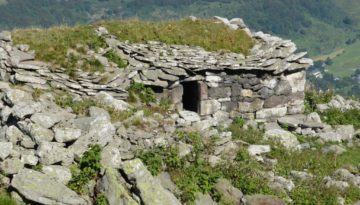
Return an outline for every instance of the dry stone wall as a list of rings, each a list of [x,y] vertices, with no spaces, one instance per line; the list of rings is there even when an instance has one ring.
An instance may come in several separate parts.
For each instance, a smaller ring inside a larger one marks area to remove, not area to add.
[[[254,38],[256,44],[251,51],[250,56],[234,53],[207,52],[203,48],[180,45],[168,45],[157,42],[149,42],[145,44],[131,44],[119,41],[104,28],[99,28],[98,33],[105,38],[108,45],[129,61],[129,79],[152,87],[159,91],[161,97],[169,97],[179,110],[183,109],[185,93],[184,85],[188,82],[196,82],[193,89],[198,91],[198,95],[194,96],[193,100],[198,102],[196,111],[202,116],[213,115],[219,111],[225,111],[235,116],[241,115],[247,118],[268,119],[280,117],[285,115],[302,113],[304,109],[305,70],[313,63],[311,59],[305,58],[306,52],[296,53],[296,45],[291,41],[259,32],[252,34],[240,18],[230,20],[219,17],[215,18],[233,29],[243,29]]]
[[[293,42],[259,32],[253,34],[239,18],[230,20],[219,17],[215,17],[219,22],[227,25],[232,29],[243,29],[254,38],[255,44],[248,57],[238,53],[224,52],[212,52],[206,51],[202,48],[183,45],[169,45],[158,42],[136,43],[123,42],[111,35],[105,28],[101,27],[97,30],[98,35],[104,38],[108,46],[98,53],[93,52],[94,57],[101,60],[105,67],[105,73],[93,73],[78,71],[76,77],[72,78],[65,73],[65,68],[54,69],[52,65],[35,60],[35,53],[29,50],[29,45],[12,45],[11,34],[5,31],[0,34],[0,75],[3,80],[24,84],[32,88],[47,89],[51,87],[65,90],[81,96],[93,96],[102,91],[106,92],[117,99],[125,99],[127,95],[126,89],[132,81],[139,82],[151,87],[162,97],[170,98],[178,110],[188,109],[185,101],[193,100],[196,108],[192,109],[204,117],[213,115],[219,111],[230,113],[232,117],[241,115],[247,118],[270,119],[292,114],[302,113],[304,108],[305,70],[312,64],[312,60],[305,58],[306,52],[296,53],[297,48]],[[117,68],[102,55],[113,48],[120,56],[128,61],[128,66],[124,69]],[[184,99],[189,91],[183,87],[189,82],[195,82],[193,90],[197,90],[192,99]]]

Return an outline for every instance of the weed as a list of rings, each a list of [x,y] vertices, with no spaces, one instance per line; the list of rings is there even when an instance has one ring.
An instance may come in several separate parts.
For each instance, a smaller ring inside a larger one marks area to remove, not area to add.
[[[127,62],[125,61],[116,54],[114,50],[109,50],[109,51],[104,54],[104,55],[109,61],[113,62],[120,68],[125,68],[127,66]]]
[[[38,101],[41,95],[44,93],[43,90],[39,89],[36,88],[36,90],[35,88],[32,94],[33,99],[36,101]]]
[[[160,109],[164,112],[168,111],[169,110],[170,110],[172,102],[171,99],[167,98],[161,98],[159,104]]]
[[[101,193],[99,194],[98,194],[95,200],[95,203],[93,204],[98,205],[109,205],[108,199],[107,198],[105,194]]]
[[[91,180],[97,177],[98,174],[101,168],[100,159],[101,161],[101,149],[100,145],[90,145],[88,151],[86,151],[80,160],[78,167],[73,169],[72,171],[73,176],[71,180],[68,184],[68,187],[77,192],[78,193],[83,193],[84,191],[84,186]]]
[[[32,166],[32,169],[37,171],[41,172],[43,168],[43,166],[40,162],[39,164]]]
[[[305,103],[305,108],[308,113],[313,112],[316,110],[316,105],[319,104],[325,104],[331,101],[332,97],[334,96],[334,92],[333,91],[325,92],[318,92],[313,90],[309,90],[305,92],[305,100],[304,105]]]
[[[245,119],[244,119],[241,117],[237,117],[233,120],[233,124],[239,126],[241,129],[245,124],[246,123]]]
[[[156,101],[155,93],[154,92],[151,88],[147,87],[145,87],[145,85],[140,83],[132,82],[128,89],[129,95],[128,101],[131,102],[135,102],[139,101],[136,99],[139,98],[142,103],[148,104]]]
[[[144,163],[147,167],[151,174],[155,176],[159,174],[163,169],[163,165],[164,165],[163,161],[163,157],[159,154],[157,150],[152,150],[154,151],[141,152],[138,156]]]

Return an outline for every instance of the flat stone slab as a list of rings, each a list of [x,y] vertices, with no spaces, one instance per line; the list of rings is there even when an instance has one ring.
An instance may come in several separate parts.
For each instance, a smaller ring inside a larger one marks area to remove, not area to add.
[[[33,170],[27,169],[23,169],[16,175],[14,177],[10,185],[21,194],[26,199],[40,204],[49,205],[57,204],[58,205],[87,205],[86,201],[83,199],[73,191],[68,188],[63,184],[52,179],[48,176],[39,172]]]

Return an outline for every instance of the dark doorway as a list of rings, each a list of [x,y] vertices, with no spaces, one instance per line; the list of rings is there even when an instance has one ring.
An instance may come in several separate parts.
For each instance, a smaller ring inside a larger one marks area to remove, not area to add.
[[[189,82],[184,82],[182,83],[183,87],[183,95],[182,99],[183,107],[184,110],[190,110],[188,111],[198,112],[199,110],[200,91],[200,87],[197,81],[191,81]]]

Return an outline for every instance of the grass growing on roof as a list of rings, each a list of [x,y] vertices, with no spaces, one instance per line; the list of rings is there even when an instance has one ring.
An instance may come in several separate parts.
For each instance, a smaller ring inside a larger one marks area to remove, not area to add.
[[[95,34],[94,27],[90,25],[86,25],[82,26],[69,27],[65,26],[55,27],[47,29],[24,29],[14,30],[12,34],[14,44],[26,44],[30,45],[30,48],[36,51],[36,58],[40,60],[64,67],[68,69],[72,69],[76,66],[76,62],[79,60],[74,55],[72,58],[68,58],[67,51],[68,53],[68,49],[74,49],[81,53],[86,51],[81,47],[77,47],[77,45],[84,45],[91,49],[95,49],[101,47],[105,47],[105,41],[99,37]],[[94,62],[90,62],[88,66],[93,66]]]
[[[100,24],[106,27],[110,33],[122,40],[128,40],[131,42],[143,42],[151,40],[158,41],[170,44],[179,44],[195,46],[200,46],[210,51],[226,50],[239,53],[248,54],[249,50],[254,44],[253,40],[243,30],[233,30],[222,24],[218,24],[211,20],[201,20],[193,21],[189,19],[182,19],[184,20],[171,21],[155,22],[134,20],[120,21],[116,20],[112,21],[101,22]]]

